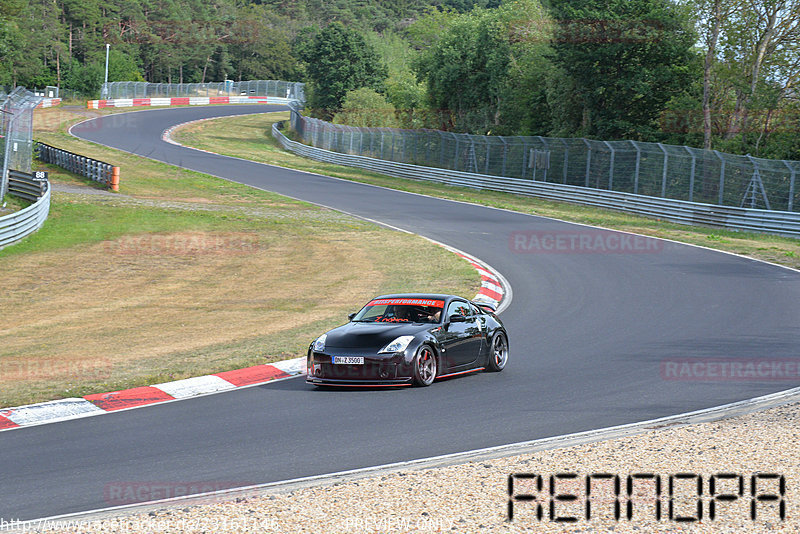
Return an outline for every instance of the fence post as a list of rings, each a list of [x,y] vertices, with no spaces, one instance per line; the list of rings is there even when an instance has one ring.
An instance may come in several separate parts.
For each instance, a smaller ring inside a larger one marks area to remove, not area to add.
[[[502,167],[501,168],[501,176],[505,176],[506,172],[507,154],[507,143],[502,135],[498,137],[500,139],[503,145]]]
[[[528,164],[527,160],[529,153],[529,146],[527,142],[528,137],[522,136],[517,136],[517,138],[521,140],[522,144],[522,162],[521,173],[520,178],[524,179],[526,174],[526,169]]]
[[[424,130],[425,138],[425,152],[426,164],[430,165],[431,161],[432,137],[432,132],[428,130]]]
[[[549,152],[550,150],[549,144],[547,142],[543,137],[539,136],[537,136],[539,140],[543,143],[544,146],[546,151]],[[543,181],[547,183],[547,175],[549,163],[549,155],[548,153],[547,160],[548,164],[544,166],[544,176]]]
[[[639,182],[640,171],[641,153],[641,149],[635,141],[631,140],[630,142],[636,151],[635,171],[634,176],[634,194],[638,194]]]
[[[753,209],[755,206],[756,187],[760,188],[763,199],[767,210],[771,210],[771,208],[761,176],[757,161],[752,156],[747,153],[747,157],[753,166],[754,170],[750,183],[753,185],[753,199],[751,205]],[[749,183],[745,193],[745,197],[750,187]],[[743,197],[742,204],[746,201]]]
[[[483,136],[486,144],[486,152],[484,170],[484,174],[488,175],[490,155],[490,146],[489,137],[487,136]]]
[[[585,178],[585,187],[589,187],[590,172],[592,155],[592,149],[590,144],[585,138],[581,138],[585,144],[587,148],[587,158]]]
[[[9,162],[12,134],[13,130],[12,125],[16,116],[10,112],[3,110],[3,115],[7,114],[11,115],[3,132],[5,134],[3,154],[3,159],[0,177],[0,202],[4,198],[8,188],[9,168]],[[1,117],[0,120],[5,122]]]
[[[564,138],[559,139],[564,145],[565,149],[563,169],[563,184],[566,184],[568,179],[568,172],[569,150],[569,145]]]
[[[721,162],[720,178],[718,200],[718,204],[723,206],[723,199],[724,183],[725,171],[726,163],[724,158],[717,150],[712,151],[717,155]]]
[[[794,194],[796,179],[796,171],[786,160],[782,160],[784,164],[790,171],[790,177],[789,196],[788,200],[787,211],[792,211],[793,207]]]
[[[611,144],[607,141],[603,141],[609,149],[611,153],[610,159],[609,174],[608,189],[611,190],[613,189],[614,165],[615,159],[615,151]]]
[[[354,133],[354,132],[353,128],[349,127],[348,128],[350,140],[349,147],[349,154],[353,154]]]
[[[455,134],[453,132],[452,136],[453,135],[455,139],[455,150],[452,169],[454,170],[458,170],[458,160],[459,146],[460,142],[459,137]]]
[[[689,190],[689,194],[688,199],[691,203],[693,200],[693,192],[695,179],[696,165],[696,157],[689,147],[685,146],[684,145],[684,149],[689,153],[692,158],[691,168],[690,173]]]
[[[667,151],[661,143],[656,143],[662,151],[664,155],[663,169],[662,174],[662,187],[661,196],[662,198],[666,197],[666,183],[667,177],[668,159],[668,155]]]

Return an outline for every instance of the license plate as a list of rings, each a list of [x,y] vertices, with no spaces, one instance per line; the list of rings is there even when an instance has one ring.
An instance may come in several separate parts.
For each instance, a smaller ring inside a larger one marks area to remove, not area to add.
[[[355,356],[333,356],[333,363],[336,364],[359,365],[364,365],[364,357],[360,356],[359,357]]]

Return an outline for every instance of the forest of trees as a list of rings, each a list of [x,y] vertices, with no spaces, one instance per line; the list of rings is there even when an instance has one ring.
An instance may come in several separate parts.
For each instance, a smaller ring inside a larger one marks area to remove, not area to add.
[[[306,81],[309,113],[352,125],[426,127],[482,134],[632,139],[689,145],[763,157],[800,159],[800,102],[797,84],[800,73],[800,0],[103,0],[4,0],[0,5],[0,85],[35,87],[50,85],[89,96],[97,95],[104,75],[105,43],[111,44],[109,79],[180,83],[256,79]]]

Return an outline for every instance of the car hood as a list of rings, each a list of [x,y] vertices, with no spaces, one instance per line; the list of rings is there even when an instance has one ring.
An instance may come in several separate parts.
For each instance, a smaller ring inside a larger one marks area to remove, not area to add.
[[[364,323],[352,322],[327,332],[325,347],[342,348],[373,348],[377,351],[398,337],[406,335],[415,335],[435,326],[430,324],[408,323],[397,324],[393,323]]]

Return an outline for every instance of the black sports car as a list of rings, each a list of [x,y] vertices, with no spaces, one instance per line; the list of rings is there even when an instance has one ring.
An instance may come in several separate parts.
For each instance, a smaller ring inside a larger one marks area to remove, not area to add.
[[[501,371],[508,361],[508,338],[503,324],[488,305],[477,303],[452,295],[428,294],[391,294],[377,297],[365,305],[360,311],[349,316],[350,322],[318,337],[309,347],[307,358],[307,382],[315,385],[370,386],[404,386],[411,385],[428,386],[436,379],[482,370]]]

